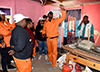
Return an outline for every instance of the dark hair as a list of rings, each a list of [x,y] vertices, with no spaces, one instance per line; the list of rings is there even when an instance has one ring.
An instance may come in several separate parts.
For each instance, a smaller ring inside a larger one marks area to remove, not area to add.
[[[51,11],[47,14],[52,14],[53,16],[53,12]]]
[[[43,26],[41,26],[40,21],[39,19],[38,24],[37,26],[39,30],[43,29]]]
[[[31,23],[29,22],[31,22],[33,21],[29,18],[27,18],[26,21],[27,25]]]
[[[0,17],[0,21],[2,21],[1,15]]]
[[[86,14],[83,18],[89,18]]]
[[[34,26],[31,28],[30,28],[33,33],[35,31]]]
[[[45,15],[43,15],[43,18],[47,18],[47,16]]]

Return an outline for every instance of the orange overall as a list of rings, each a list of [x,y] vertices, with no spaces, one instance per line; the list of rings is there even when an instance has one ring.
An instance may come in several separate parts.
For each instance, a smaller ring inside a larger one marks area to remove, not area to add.
[[[36,54],[35,50],[36,52],[36,47],[37,41],[35,39],[35,44],[33,48],[33,52],[32,56],[35,56]]]
[[[36,54],[35,50],[36,52],[36,47],[37,41],[35,39],[35,44],[33,48],[33,52],[32,56],[35,56]],[[35,34],[35,30],[33,33]],[[33,28],[36,29],[36,27]]]
[[[52,62],[52,67],[55,67],[56,66],[57,54],[57,48],[58,38],[56,36],[59,36],[59,32],[58,29],[59,25],[62,21],[66,19],[66,9],[64,12],[62,9],[62,17],[57,19],[52,19],[50,23],[48,20],[44,23],[44,25],[43,29],[42,34],[46,34],[47,38],[47,42],[48,52],[49,61]],[[56,37],[56,38],[51,39],[52,37]]]
[[[4,38],[4,40],[6,44],[7,47],[10,47],[10,40],[11,36],[10,38],[12,30],[15,28],[15,24],[13,24],[13,25],[6,21],[4,22],[8,25],[3,24],[5,23],[0,22],[0,34],[2,34]],[[9,29],[10,29],[10,30],[9,31]],[[0,46],[1,46],[1,45],[0,44]]]
[[[18,59],[13,56],[14,59],[16,63],[17,69],[18,67],[17,72],[31,72],[31,59],[30,58],[26,59],[21,60],[23,59]]]

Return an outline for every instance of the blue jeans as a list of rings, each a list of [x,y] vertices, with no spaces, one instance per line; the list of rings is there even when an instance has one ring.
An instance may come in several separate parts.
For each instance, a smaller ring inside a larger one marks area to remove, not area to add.
[[[45,51],[45,55],[47,55],[47,45],[46,41],[39,41],[39,54],[42,55],[42,49],[43,47]]]

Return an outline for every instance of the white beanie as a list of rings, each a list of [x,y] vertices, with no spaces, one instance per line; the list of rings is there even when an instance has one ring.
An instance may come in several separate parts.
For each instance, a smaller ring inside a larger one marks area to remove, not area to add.
[[[39,20],[44,20],[43,17],[40,17]]]

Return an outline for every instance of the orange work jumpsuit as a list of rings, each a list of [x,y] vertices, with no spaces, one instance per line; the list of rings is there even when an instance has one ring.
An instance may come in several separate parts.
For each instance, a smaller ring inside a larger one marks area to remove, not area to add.
[[[11,36],[10,38],[12,30],[15,28],[15,24],[11,25],[13,24],[11,24],[7,21],[4,22],[8,25],[3,24],[5,23],[0,22],[0,34],[2,34],[4,38],[4,40],[6,44],[7,47],[10,47],[10,40]],[[9,29],[10,29],[10,30],[9,31]],[[0,44],[0,46],[1,46],[1,45]]]
[[[35,50],[36,52],[36,47],[37,41],[35,39],[35,44],[33,48],[33,52],[32,56],[35,56],[36,54]],[[33,28],[36,30],[36,27]],[[35,32],[33,32],[34,34],[35,36]]]
[[[31,72],[32,71],[31,68],[32,64],[31,63],[31,58],[25,59],[21,60],[23,59],[18,59],[13,56],[14,59],[16,63],[17,68],[17,72]]]
[[[58,37],[55,36],[59,36],[59,32],[58,29],[59,25],[62,21],[66,19],[66,9],[64,12],[62,9],[62,17],[57,19],[52,19],[50,23],[48,20],[44,23],[43,32],[42,30],[42,35],[45,34],[46,34],[47,38],[47,42],[48,52],[49,61],[52,62],[52,67],[55,67],[56,66],[57,54],[57,47],[58,41]],[[49,39],[53,37],[55,37],[57,38]]]

